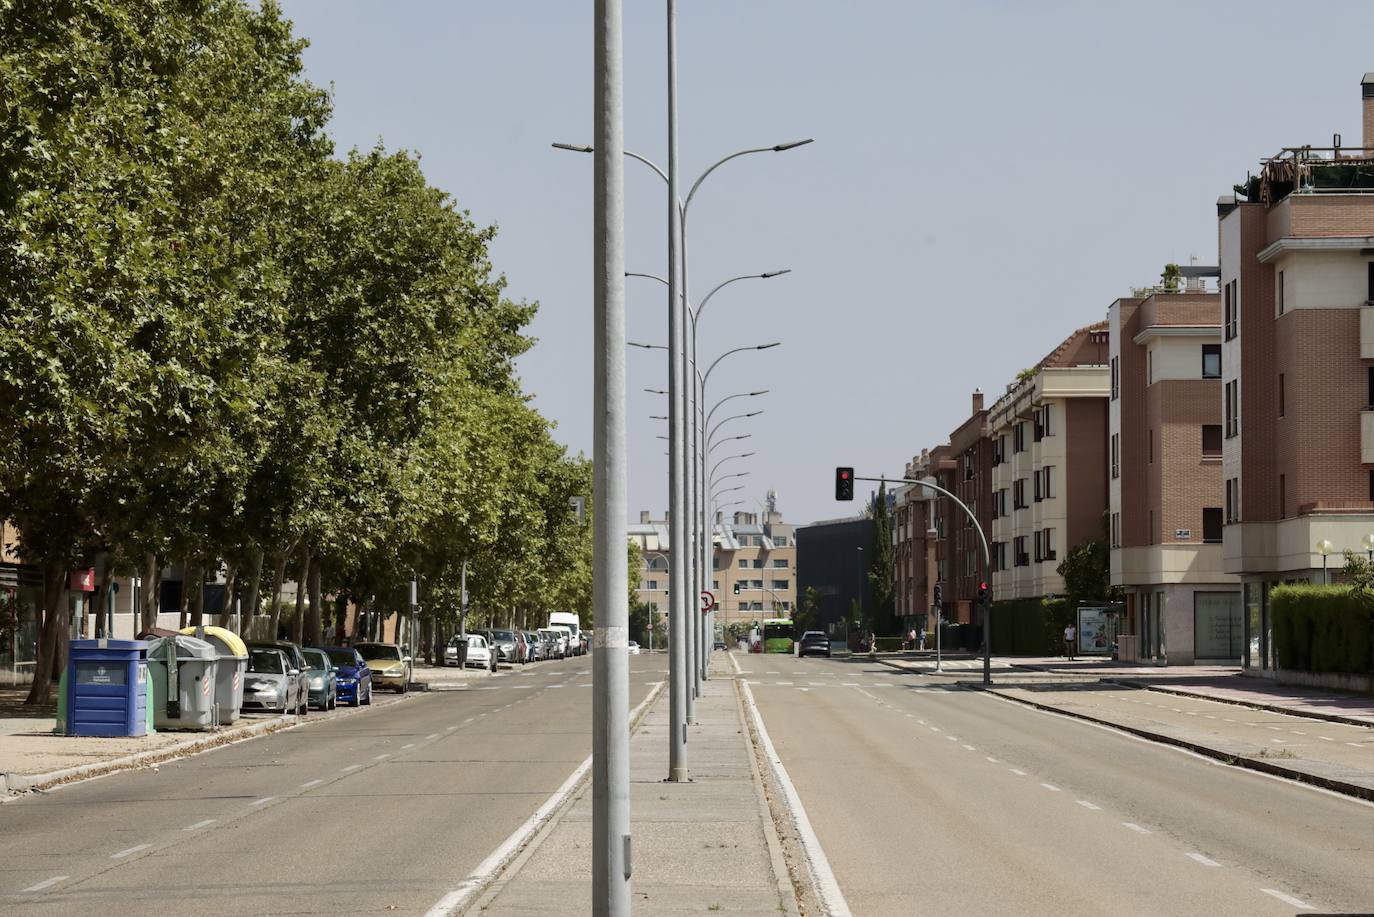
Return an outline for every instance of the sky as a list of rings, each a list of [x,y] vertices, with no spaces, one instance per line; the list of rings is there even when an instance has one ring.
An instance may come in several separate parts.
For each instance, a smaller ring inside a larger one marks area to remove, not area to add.
[[[803,138],[817,142],[791,151],[741,157],[711,175],[692,204],[687,240],[692,298],[736,275],[791,268],[785,277],[736,283],[713,299],[700,320],[699,357],[703,365],[730,348],[779,341],[779,348],[730,356],[712,376],[707,402],[741,391],[769,389],[769,395],[730,402],[765,412],[723,427],[751,438],[719,447],[757,453],[724,468],[747,472],[740,510],[756,510],[771,488],[787,521],[800,523],[852,514],[855,505],[833,501],[834,467],[853,466],[859,475],[900,475],[913,454],[942,442],[967,416],[975,387],[996,399],[1019,370],[1038,361],[1075,328],[1103,318],[1114,298],[1155,282],[1168,262],[1216,264],[1216,199],[1286,145],[1329,145],[1334,132],[1360,145],[1360,76],[1374,68],[1374,3],[1332,0],[1316,15],[1266,0],[1036,2],[893,0],[683,0],[678,13],[679,149],[684,184],[726,153]],[[530,332],[538,342],[517,364],[523,385],[572,453],[592,451],[592,156],[552,150],[551,142],[589,143],[592,133],[592,2],[588,0],[284,0],[285,11],[311,45],[304,58],[310,80],[333,89],[337,148],[384,146],[417,151],[428,178],[479,223],[499,228],[490,252],[512,298],[540,304]],[[624,6],[626,149],[666,163],[665,3],[629,0]],[[668,503],[662,398],[642,389],[667,387],[664,351],[628,350],[630,509],[661,516]],[[631,161],[626,168],[627,271],[666,272],[666,187],[649,170]],[[630,340],[666,343],[666,294],[659,283],[629,279],[626,328]]]

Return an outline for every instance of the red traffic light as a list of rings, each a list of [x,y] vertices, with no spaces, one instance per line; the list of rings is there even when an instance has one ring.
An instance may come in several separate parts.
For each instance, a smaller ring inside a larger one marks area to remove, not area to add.
[[[852,467],[836,467],[835,500],[853,501],[854,485]]]

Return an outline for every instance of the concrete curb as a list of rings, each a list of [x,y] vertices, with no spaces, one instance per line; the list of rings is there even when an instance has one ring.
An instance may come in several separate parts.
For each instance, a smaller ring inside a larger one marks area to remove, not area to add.
[[[284,715],[226,732],[199,736],[180,743],[157,749],[152,749],[113,759],[36,775],[0,774],[0,802],[21,793],[47,790],[65,784],[160,763],[271,734],[280,731],[326,721],[323,717],[314,719]],[[369,706],[357,708],[341,708],[349,715],[383,708]]]
[[[1268,760],[1242,756],[1188,740],[1118,723],[1105,719],[1006,694],[994,688],[966,684],[961,686],[969,690],[981,691],[1007,701],[1118,730],[1151,741],[1181,748],[1226,764],[1312,785],[1340,794],[1374,802],[1374,787],[1368,787],[1283,766]]]
[[[739,678],[723,675],[731,679],[736,703],[736,710],[741,734],[749,745],[748,756],[753,783],[780,903],[780,910],[789,917],[798,917],[801,912],[801,905],[793,874],[788,865],[769,796],[766,789],[759,759],[759,750],[752,727],[747,715]]]

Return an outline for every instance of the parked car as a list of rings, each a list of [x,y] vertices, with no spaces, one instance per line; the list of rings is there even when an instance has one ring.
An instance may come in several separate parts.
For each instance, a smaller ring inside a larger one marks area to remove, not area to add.
[[[628,654],[633,655],[637,655],[641,652],[639,644],[635,641],[629,641],[627,645]]]
[[[525,633],[520,630],[515,630],[513,633],[515,645],[516,660],[521,664],[526,664],[529,660],[529,653]]]
[[[714,649],[722,651],[726,649],[726,645],[723,639],[717,639],[714,643]]]
[[[560,647],[560,658],[566,658],[574,655],[576,648],[573,643],[572,633],[569,628],[563,625],[554,625],[550,624],[549,630],[554,633],[559,641]]]
[[[823,655],[827,657],[831,656],[830,638],[823,631],[806,631],[802,635],[798,644],[798,654],[800,658],[810,654]]]
[[[492,662],[490,650],[485,636],[479,633],[471,633],[466,635],[467,645],[467,651],[464,664],[469,667],[492,668]],[[446,658],[456,661],[458,654],[458,642],[465,638],[454,636],[446,650]]]
[[[395,644],[374,642],[356,643],[355,648],[371,669],[373,686],[389,687],[401,694],[407,693],[412,673],[411,658],[405,655],[399,646]]]
[[[560,648],[560,642],[556,633],[546,628],[538,630],[545,659],[562,659],[563,655]]]
[[[323,651],[327,654],[335,668],[337,698],[355,707],[372,704],[372,672],[366,661],[356,650],[350,647],[322,647]]]
[[[528,631],[524,633],[527,650],[527,661],[532,662],[538,661],[542,658],[541,651],[541,644],[538,635],[532,631]]]
[[[291,711],[300,716],[309,712],[309,698],[307,684],[302,670],[295,668],[287,652],[273,646],[250,646],[244,684],[243,709],[261,709],[285,714]]]
[[[251,641],[246,644],[250,650],[255,647],[264,648],[273,648],[282,650],[287,656],[293,667],[299,669],[303,673],[308,668],[300,646],[290,641],[278,640],[276,641]]]
[[[306,675],[309,703],[321,710],[333,710],[337,705],[337,693],[335,668],[325,651],[315,648],[303,648],[302,653],[307,665]]]
[[[490,641],[497,654],[497,661],[504,663],[513,663],[518,661],[516,638],[514,632],[510,630],[493,630],[489,632]]]

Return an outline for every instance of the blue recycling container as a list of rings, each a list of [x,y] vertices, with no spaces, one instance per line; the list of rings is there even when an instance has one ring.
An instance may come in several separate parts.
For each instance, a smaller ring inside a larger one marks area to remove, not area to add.
[[[149,732],[147,717],[149,688],[146,662],[148,645],[144,640],[71,640],[67,676],[65,735],[74,736],[98,736],[121,737],[143,736]]]

